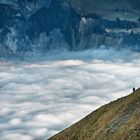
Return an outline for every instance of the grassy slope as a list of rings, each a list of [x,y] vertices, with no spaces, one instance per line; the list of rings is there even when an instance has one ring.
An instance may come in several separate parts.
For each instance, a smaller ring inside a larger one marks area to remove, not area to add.
[[[51,138],[48,140],[140,140],[140,89],[138,89],[138,90],[126,97],[121,98],[104,106],[97,110],[92,113],[86,117],[69,128],[65,130]]]

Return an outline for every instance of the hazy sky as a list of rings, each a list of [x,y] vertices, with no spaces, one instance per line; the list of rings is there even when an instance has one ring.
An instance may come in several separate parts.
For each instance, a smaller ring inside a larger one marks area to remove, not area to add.
[[[49,137],[74,123],[92,111],[104,104],[128,94],[132,91],[133,86],[138,87],[140,84],[140,54],[137,53],[126,51],[117,52],[112,50],[90,50],[79,53],[62,53],[59,55],[52,54],[46,58],[49,60],[42,60],[26,62],[0,62],[0,138],[3,140],[17,140],[15,139],[25,140],[44,139]]]

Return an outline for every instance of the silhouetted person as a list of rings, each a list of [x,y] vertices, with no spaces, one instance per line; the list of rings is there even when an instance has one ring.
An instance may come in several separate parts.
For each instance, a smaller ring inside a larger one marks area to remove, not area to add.
[[[133,88],[133,92],[137,89]]]

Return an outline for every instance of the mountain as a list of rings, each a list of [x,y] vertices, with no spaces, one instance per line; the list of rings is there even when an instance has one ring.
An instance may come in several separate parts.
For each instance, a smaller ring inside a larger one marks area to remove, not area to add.
[[[140,89],[137,89],[137,90],[130,94],[129,96],[121,98],[102,107],[93,112],[83,119],[70,127],[51,138],[48,140],[139,140],[140,138]]]
[[[36,56],[36,54],[45,54],[51,50],[56,50],[60,51],[64,50],[73,51],[79,51],[92,48],[99,48],[104,45],[107,49],[111,47],[117,49],[130,49],[136,51],[140,51],[140,46],[139,48],[140,40],[140,14],[139,0],[115,0],[117,1],[105,0],[100,1],[98,0],[34,0],[0,0],[0,44],[2,44],[5,54],[0,54],[0,57],[7,56],[5,57],[14,56],[19,57],[32,56]],[[1,52],[1,46],[0,49]]]
[[[110,0],[99,0],[101,1],[95,0],[64,0],[62,1],[70,2],[77,11],[80,12],[84,9],[85,12],[89,14],[90,13],[96,13],[101,15],[105,17],[106,17],[105,11],[108,14],[106,15],[112,14],[114,8],[114,12],[113,15],[115,12],[116,7],[118,9],[122,9],[133,10],[138,14],[140,10],[140,0],[118,0],[114,1]],[[112,13],[108,12],[108,10],[111,10],[112,8]]]

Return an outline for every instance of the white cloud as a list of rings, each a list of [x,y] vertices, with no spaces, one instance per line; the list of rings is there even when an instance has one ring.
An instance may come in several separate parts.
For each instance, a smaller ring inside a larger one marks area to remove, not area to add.
[[[24,140],[33,140],[33,138],[31,136],[18,134],[14,133],[12,134],[8,134],[1,139],[10,140],[19,140],[17,139]]]
[[[138,87],[140,84],[140,58],[139,53],[124,51],[119,52],[111,50],[88,50],[88,51],[73,53],[69,53],[64,52],[60,54],[55,54],[47,55],[47,58],[37,58],[37,60],[33,59],[27,62],[0,62],[1,67],[0,68],[0,136],[2,140],[11,140],[20,139],[27,140],[40,139],[42,140],[49,137],[74,123],[102,105],[107,103],[115,99],[126,95],[132,91],[132,87]]]
[[[11,120],[10,119],[9,124],[11,124],[12,126],[16,126],[15,127],[22,124],[22,123],[21,119],[17,118],[15,118]]]

